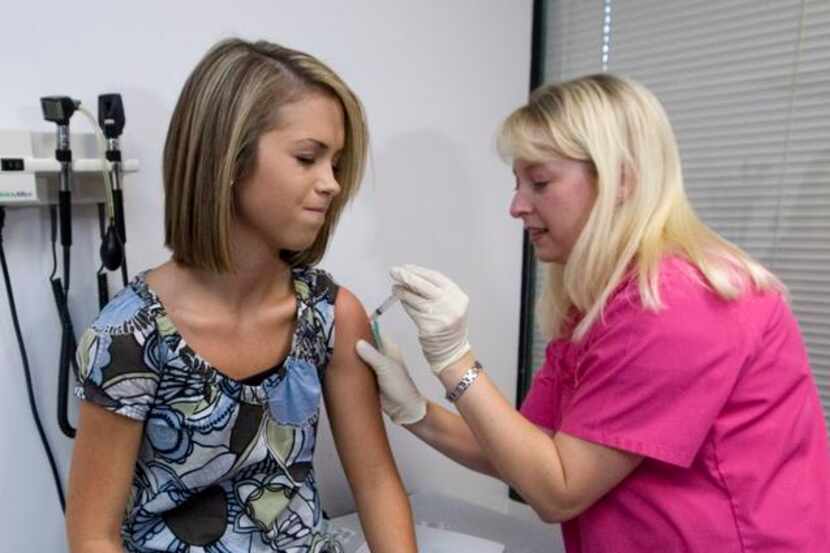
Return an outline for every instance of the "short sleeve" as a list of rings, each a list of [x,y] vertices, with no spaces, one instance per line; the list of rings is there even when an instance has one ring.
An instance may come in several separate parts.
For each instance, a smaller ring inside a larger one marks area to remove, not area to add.
[[[324,298],[327,303],[331,305],[335,304],[337,296],[340,286],[329,272],[321,269],[315,269],[316,274],[315,283],[316,293],[313,295],[318,298]]]
[[[138,420],[145,420],[154,400],[159,380],[159,373],[149,362],[149,356],[145,355],[144,348],[131,333],[122,333],[110,332],[92,327],[85,331],[80,340],[76,355],[79,369],[78,384],[75,389],[75,395],[81,399],[90,401],[114,413]]]
[[[559,425],[559,388],[557,374],[554,369],[554,362],[558,350],[556,342],[552,342],[547,345],[544,365],[537,370],[527,394],[522,403],[520,413],[531,422],[539,426],[555,431]]]
[[[299,267],[294,269],[295,284],[302,306],[299,315],[299,322],[302,326],[298,334],[301,338],[296,355],[317,366],[322,377],[326,367],[333,353],[335,338],[335,305],[339,286],[331,275],[322,269],[306,267]]]
[[[732,317],[729,304],[717,298],[700,284],[689,279],[669,279],[662,293],[664,308],[657,312],[647,310],[628,297],[619,301],[610,309],[607,320],[586,336],[585,351],[578,357],[570,400],[563,410],[560,430],[573,436],[684,467],[690,466],[729,396],[744,363],[740,327]]]
[[[326,353],[323,360],[323,364],[327,365],[333,354],[335,342],[335,307],[340,287],[331,274],[321,269],[316,269],[315,288],[314,300],[316,309],[320,314],[320,320],[326,336]]]

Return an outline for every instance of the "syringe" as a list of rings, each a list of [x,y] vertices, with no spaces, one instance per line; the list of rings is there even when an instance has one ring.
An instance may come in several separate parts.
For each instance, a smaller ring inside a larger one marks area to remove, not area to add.
[[[398,300],[398,296],[393,292],[379,307],[374,310],[370,318],[373,323],[377,319],[387,310]]]
[[[373,311],[370,320],[370,325],[376,347],[381,351],[383,351],[383,345],[379,325],[379,317],[394,304],[394,302],[398,300],[397,294],[392,293],[380,306]]]

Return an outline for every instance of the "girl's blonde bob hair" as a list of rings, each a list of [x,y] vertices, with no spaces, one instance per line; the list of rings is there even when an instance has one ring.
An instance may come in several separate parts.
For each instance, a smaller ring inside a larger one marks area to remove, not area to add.
[[[233,184],[247,178],[255,169],[259,137],[279,124],[279,108],[312,92],[323,92],[338,100],[343,109],[345,122],[345,144],[338,164],[337,177],[341,189],[329,209],[326,220],[315,241],[307,250],[295,252],[276,252],[293,266],[315,264],[323,256],[330,236],[345,205],[355,194],[362,178],[367,151],[368,133],[363,110],[358,98],[337,74],[319,60],[307,54],[264,41],[252,42],[231,38],[216,44],[197,65],[186,81],[171,118],[163,155],[163,177],[165,193],[165,243],[171,250],[176,261],[192,267],[218,272],[233,271],[230,232],[233,213]]]
[[[751,284],[756,290],[785,289],[778,279],[736,246],[723,239],[699,220],[686,197],[676,140],[661,103],[646,88],[631,80],[601,73],[542,87],[533,92],[527,104],[514,111],[503,123],[498,136],[499,151],[505,159],[543,162],[554,156],[586,161],[593,165],[597,198],[583,230],[564,264],[550,264],[543,293],[536,305],[542,328],[550,338],[561,336],[574,309],[582,316],[571,337],[580,340],[602,314],[608,298],[627,275],[636,276],[643,307],[656,311],[661,307],[658,278],[660,262],[665,255],[679,255],[698,268],[709,288],[728,301],[741,295]]]

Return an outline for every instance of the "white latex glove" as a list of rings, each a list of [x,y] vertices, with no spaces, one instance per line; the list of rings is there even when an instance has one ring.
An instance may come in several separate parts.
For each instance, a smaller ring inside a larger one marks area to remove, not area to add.
[[[423,353],[436,375],[443,369],[459,359],[471,349],[467,336],[467,325],[466,318],[469,301],[467,295],[451,280],[439,272],[411,265],[391,269],[390,274],[395,283],[393,287],[407,313],[417,326],[419,339]]]
[[[420,393],[412,380],[404,361],[399,347],[395,343],[385,339],[381,336],[381,346],[385,353],[381,353],[365,340],[358,340],[356,350],[361,359],[373,369],[376,375],[381,394],[380,398],[383,411],[389,416],[392,421],[400,425],[413,424],[424,418],[427,406],[426,401]]]

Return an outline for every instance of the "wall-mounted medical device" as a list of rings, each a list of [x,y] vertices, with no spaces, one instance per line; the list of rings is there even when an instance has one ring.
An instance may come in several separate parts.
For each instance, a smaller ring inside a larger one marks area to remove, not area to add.
[[[0,130],[0,203],[10,207],[57,204],[60,187],[61,162],[56,159],[57,139],[56,133],[18,130]],[[72,203],[87,204],[105,203],[105,184],[102,170],[111,173],[115,162],[102,160],[99,154],[95,133],[72,133],[70,138],[73,154],[71,165],[74,181],[71,191]],[[139,162],[134,159],[120,160],[120,174],[133,173],[139,171]]]
[[[57,407],[58,426],[67,437],[74,438],[75,432],[68,418],[69,373],[79,374],[75,356],[76,336],[69,308],[70,277],[73,219],[73,204],[97,204],[101,237],[100,256],[101,263],[96,272],[99,304],[102,308],[110,299],[106,271],[121,270],[123,285],[129,283],[125,250],[126,237],[122,188],[122,176],[138,171],[138,161],[122,158],[120,139],[126,121],[121,94],[109,93],[98,96],[98,119],[77,100],[65,95],[42,96],[40,102],[43,119],[55,125],[53,133],[21,130],[0,130],[0,264],[5,282],[14,329],[18,341],[31,411],[49,461],[62,509],[66,506],[61,480],[35,403],[27,354],[17,315],[12,285],[3,247],[3,230],[6,208],[44,206],[49,212],[53,265],[49,280],[61,326]],[[70,122],[77,112],[88,118],[94,133],[70,134]],[[59,233],[62,262],[58,264],[57,245]]]

